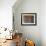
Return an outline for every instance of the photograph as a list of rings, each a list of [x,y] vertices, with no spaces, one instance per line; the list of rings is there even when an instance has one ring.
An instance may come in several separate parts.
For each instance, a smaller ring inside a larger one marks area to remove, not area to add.
[[[37,13],[21,13],[21,25],[36,25],[37,19]]]

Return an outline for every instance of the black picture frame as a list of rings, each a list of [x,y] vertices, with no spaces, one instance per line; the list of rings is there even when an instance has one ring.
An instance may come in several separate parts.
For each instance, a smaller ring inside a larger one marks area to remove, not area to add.
[[[21,13],[21,25],[30,26],[30,25],[33,26],[37,25],[37,13]]]

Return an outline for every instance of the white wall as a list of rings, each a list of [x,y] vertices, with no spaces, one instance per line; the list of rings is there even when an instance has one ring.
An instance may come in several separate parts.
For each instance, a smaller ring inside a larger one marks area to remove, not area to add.
[[[41,25],[41,34],[42,46],[46,46],[46,0],[42,0],[41,3],[41,23],[40,21]]]
[[[40,12],[41,8],[40,10],[41,6],[41,1],[39,0],[23,0],[23,3],[20,4],[16,9],[15,11],[15,7],[13,9],[14,11],[13,10],[14,14],[15,23],[14,21],[15,26],[15,30],[18,30],[18,32],[22,32],[25,39],[27,37],[29,39],[34,40],[34,41],[36,45],[37,46],[41,46],[41,37],[40,24],[40,17],[41,13]],[[37,25],[35,26],[22,26],[21,23],[21,13],[37,13]],[[15,6],[17,5],[13,5]]]
[[[6,27],[10,29],[12,28],[12,7],[16,1],[17,0],[0,0],[0,27]]]

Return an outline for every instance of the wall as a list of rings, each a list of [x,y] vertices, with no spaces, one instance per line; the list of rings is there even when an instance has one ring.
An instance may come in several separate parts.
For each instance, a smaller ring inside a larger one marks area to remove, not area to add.
[[[40,10],[41,6],[41,1],[39,0],[23,0],[22,4],[21,2],[20,5],[19,4],[17,8],[13,7],[14,17],[15,30],[15,31],[18,30],[18,32],[22,32],[23,33],[23,37],[29,39],[33,40],[35,42],[36,46],[41,46],[41,37],[40,24],[40,17],[41,13],[40,12],[41,8]],[[35,26],[22,26],[21,23],[21,13],[37,13],[37,25]],[[15,4],[14,6],[16,6]]]
[[[41,24],[40,28],[41,30],[41,36],[42,46],[46,46],[46,0],[42,0],[41,3],[41,19],[40,24],[41,22],[40,26]]]
[[[10,29],[12,29],[12,8],[13,4],[17,1],[15,0],[0,0],[0,27],[6,27]]]

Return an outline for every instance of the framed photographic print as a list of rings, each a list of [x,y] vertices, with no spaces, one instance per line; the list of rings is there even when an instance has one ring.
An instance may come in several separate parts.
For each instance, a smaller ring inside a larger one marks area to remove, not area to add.
[[[37,25],[37,13],[21,13],[21,25]]]

